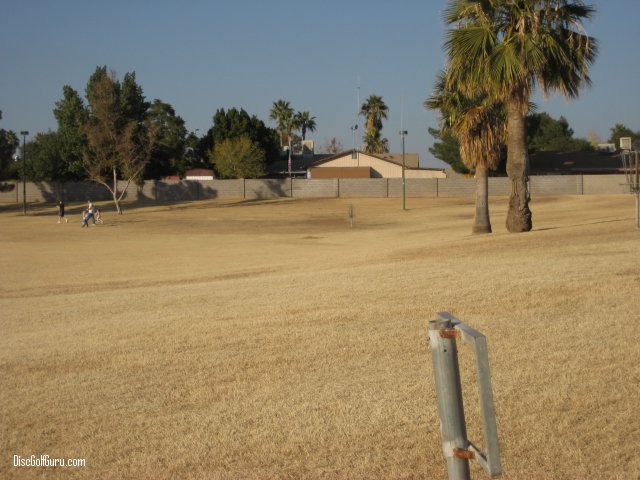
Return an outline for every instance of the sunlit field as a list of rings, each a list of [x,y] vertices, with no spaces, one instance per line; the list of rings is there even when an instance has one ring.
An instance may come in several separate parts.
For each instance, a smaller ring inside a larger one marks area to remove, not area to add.
[[[104,224],[80,229],[80,204],[67,206],[70,224],[57,224],[55,207],[33,207],[26,218],[16,206],[0,206],[0,478],[167,479],[447,479],[441,444],[427,327],[438,311],[448,311],[487,335],[505,479],[640,479],[640,233],[635,228],[632,196],[565,196],[533,198],[534,232],[513,235],[505,231],[506,198],[491,198],[493,235],[471,236],[473,199],[407,199],[408,211],[402,211],[402,199],[357,199],[200,202],[158,206],[125,205],[125,215],[118,216],[104,203]],[[469,438],[483,444],[471,350],[464,344],[460,350]],[[85,468],[12,467],[14,455],[87,459]],[[472,477],[487,478],[474,463]],[[354,224],[346,215],[353,204]]]

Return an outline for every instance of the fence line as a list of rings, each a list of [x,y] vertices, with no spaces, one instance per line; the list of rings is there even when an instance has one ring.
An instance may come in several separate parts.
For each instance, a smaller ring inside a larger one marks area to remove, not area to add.
[[[123,199],[130,201],[164,202],[212,199],[216,198],[261,199],[288,197],[301,198],[396,198],[402,196],[402,178],[386,179],[251,179],[180,181],[145,181],[143,185],[130,184]],[[621,194],[628,192],[623,175],[560,175],[556,176],[533,176],[530,183],[532,195],[566,195]],[[92,182],[27,182],[26,187],[26,202],[56,203],[60,199],[66,202],[83,202],[89,199],[100,201],[111,200],[111,195],[105,187]],[[406,196],[410,198],[432,198],[470,196],[475,195],[475,179],[463,177],[452,177],[444,179],[406,179]],[[21,203],[23,199],[21,181],[0,182],[0,203]],[[491,177],[489,181],[489,191],[492,196],[508,196],[512,188],[507,177]]]

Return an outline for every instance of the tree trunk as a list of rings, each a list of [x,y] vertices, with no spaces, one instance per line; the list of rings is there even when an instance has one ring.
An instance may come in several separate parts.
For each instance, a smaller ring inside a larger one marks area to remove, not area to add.
[[[492,232],[490,221],[488,198],[488,170],[486,165],[478,165],[475,170],[476,184],[476,203],[475,218],[472,230],[472,234],[483,234]]]
[[[507,143],[508,153],[506,170],[512,186],[506,223],[507,230],[512,233],[530,231],[532,227],[531,212],[529,208],[529,162],[526,145],[525,130],[525,117],[516,102],[510,102],[508,106],[508,138]]]
[[[117,212],[120,215],[122,215],[122,211],[119,202],[118,194],[117,189],[117,173],[115,167],[113,169],[113,188],[112,193]]]

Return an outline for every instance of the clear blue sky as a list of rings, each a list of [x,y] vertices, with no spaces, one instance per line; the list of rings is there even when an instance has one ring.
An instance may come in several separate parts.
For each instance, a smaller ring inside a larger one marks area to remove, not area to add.
[[[3,67],[0,76],[0,128],[37,133],[57,128],[52,110],[66,83],[83,95],[87,80],[97,66],[108,65],[120,77],[133,70],[149,101],[157,98],[172,105],[191,131],[199,128],[199,136],[211,127],[213,114],[217,108],[241,107],[273,126],[267,116],[272,103],[280,98],[290,101],[295,110],[309,110],[316,118],[318,130],[309,136],[319,146],[336,136],[347,149],[353,146],[351,127],[356,121],[358,82],[361,102],[371,93],[381,95],[391,111],[382,131],[393,151],[401,150],[399,132],[403,111],[407,151],[420,153],[422,166],[442,166],[426,151],[433,141],[426,128],[437,126],[437,113],[423,110],[422,103],[431,91],[435,76],[444,63],[441,47],[444,30],[441,17],[446,0],[326,0],[316,2],[285,0],[112,0],[106,3],[88,0],[0,0],[0,59]],[[587,31],[600,41],[600,54],[592,70],[593,87],[582,91],[580,99],[568,102],[556,95],[547,102],[537,96],[538,109],[557,117],[564,115],[577,136],[585,137],[591,129],[607,140],[611,126],[619,122],[640,131],[640,27],[640,0],[613,0],[595,2],[598,12],[593,22],[586,25]]]

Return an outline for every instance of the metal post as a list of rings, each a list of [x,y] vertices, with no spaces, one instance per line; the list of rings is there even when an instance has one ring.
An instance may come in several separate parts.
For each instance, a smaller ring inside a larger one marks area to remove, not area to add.
[[[500,451],[496,424],[486,339],[483,334],[465,324],[447,312],[438,312],[438,319],[431,321],[429,325],[429,337],[432,350],[438,407],[441,427],[443,452],[446,459],[450,480],[466,480],[470,479],[468,460],[475,459],[490,477],[501,475]],[[470,344],[474,350],[485,446],[485,452],[478,449],[466,436],[466,429],[457,355],[456,337],[461,337],[464,342]]]
[[[403,210],[406,210],[406,178],[405,171],[406,167],[405,158],[405,136],[408,132],[405,130],[401,130],[400,133],[402,141],[402,175],[403,197]]]
[[[640,230],[640,190],[636,190],[636,229]]]
[[[20,133],[23,137],[23,147],[22,151],[23,169],[23,208],[23,215],[26,216],[26,210],[27,212],[26,205],[26,136],[30,133],[27,131],[21,131]]]
[[[443,452],[447,462],[449,480],[470,480],[470,473],[468,459],[456,456],[456,452],[466,452],[468,445],[466,430],[455,335],[455,331],[450,320],[440,318],[429,322],[429,337],[431,345],[439,416],[441,427]]]
[[[636,208],[636,228],[640,230],[640,172],[639,155],[638,151],[635,151],[635,178]]]

